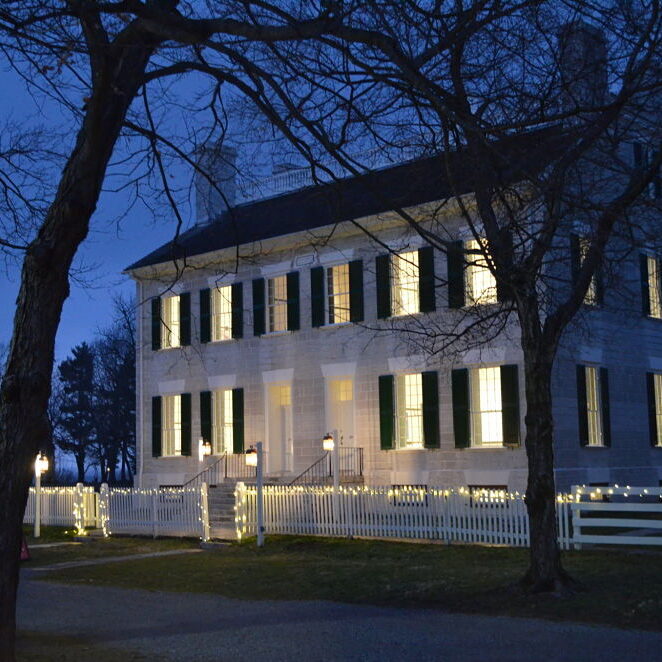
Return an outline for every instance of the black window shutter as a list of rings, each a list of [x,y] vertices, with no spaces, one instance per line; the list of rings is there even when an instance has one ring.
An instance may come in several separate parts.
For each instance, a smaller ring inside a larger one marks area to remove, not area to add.
[[[243,283],[239,282],[231,284],[231,302],[232,318],[231,322],[232,326],[231,331],[232,338],[238,339],[243,337]]]
[[[200,319],[200,343],[208,343],[211,339],[211,298],[210,291],[208,288],[200,290],[199,297]]]
[[[427,371],[422,373],[423,424],[424,440],[424,444],[425,448],[440,448],[439,422],[439,406],[438,383],[438,375],[436,371]]]
[[[180,325],[180,346],[187,346],[191,344],[191,310],[190,293],[181,293],[179,297]]]
[[[350,310],[350,321],[355,323],[364,321],[364,304],[363,281],[363,269],[362,260],[354,260],[349,263]]]
[[[603,305],[604,301],[604,272],[602,262],[600,262],[597,266],[593,276],[595,284],[595,296],[597,305]]]
[[[578,415],[579,435],[580,445],[584,446],[588,446],[588,421],[587,400],[586,377],[586,367],[582,365],[577,365],[576,369],[577,377],[577,399]]]
[[[649,434],[650,444],[652,446],[657,446],[660,441],[660,435],[657,428],[657,411],[655,393],[655,374],[648,372],[646,376],[647,395],[648,405]]]
[[[452,382],[453,418],[453,423],[455,442],[455,448],[465,448],[469,447],[471,442],[470,425],[469,375],[468,369],[464,368],[452,370],[451,378]]]
[[[520,419],[519,396],[518,365],[502,365],[500,368],[501,388],[502,410],[502,424],[504,445],[520,445]]]
[[[300,307],[299,284],[299,272],[294,271],[287,274],[286,278],[287,300],[287,330],[298,330],[300,327]]]
[[[151,334],[152,350],[155,351],[161,349],[161,297],[154,297],[151,301]]]
[[[575,234],[570,234],[570,247],[571,269],[571,280],[573,287],[577,281],[581,265],[581,260],[580,237]]]
[[[448,291],[448,304],[450,308],[459,309],[465,305],[465,286],[464,271],[465,265],[463,241],[457,241],[449,244],[447,250],[447,269]]]
[[[200,393],[200,428],[201,436],[204,442],[212,444],[212,391],[204,391]]]
[[[191,393],[183,393],[181,396],[181,456],[191,456],[191,440],[192,436],[191,423]]]
[[[265,283],[263,278],[252,280],[253,317],[253,335],[258,336],[265,334]]]
[[[432,246],[427,246],[418,250],[419,278],[419,308],[420,312],[432,312],[436,309],[435,294],[434,254]]]
[[[244,452],[244,388],[236,388],[232,390],[232,404],[233,426],[233,453],[238,454]]]
[[[385,319],[391,316],[391,292],[390,269],[390,255],[381,255],[376,257],[375,261],[376,273],[377,316],[380,319]]]
[[[649,283],[648,256],[644,254],[640,254],[640,261],[641,284],[642,302],[642,313],[647,316],[650,315],[651,310],[650,303],[651,299],[650,294]]]
[[[379,410],[380,432],[380,449],[387,450],[393,449],[394,445],[394,377],[391,375],[383,375],[379,377]]]
[[[601,407],[603,444],[608,447],[611,446],[611,431],[610,408],[610,400],[608,374],[608,369],[602,366],[599,371],[600,381],[600,387]]]
[[[311,323],[312,327],[319,327],[324,325],[324,267],[318,266],[310,269],[311,303]]]
[[[162,401],[161,396],[154,396],[152,399],[152,457],[160,457],[162,453]]]

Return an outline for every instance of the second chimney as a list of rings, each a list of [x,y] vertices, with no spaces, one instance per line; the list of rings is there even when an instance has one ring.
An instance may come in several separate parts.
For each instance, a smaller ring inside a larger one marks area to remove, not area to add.
[[[236,169],[235,164],[238,151],[232,147],[219,143],[212,146],[206,146],[199,148],[196,152],[198,166],[202,172],[195,170],[194,179],[196,202],[196,225],[204,225],[214,222],[223,212],[235,204],[236,194]]]

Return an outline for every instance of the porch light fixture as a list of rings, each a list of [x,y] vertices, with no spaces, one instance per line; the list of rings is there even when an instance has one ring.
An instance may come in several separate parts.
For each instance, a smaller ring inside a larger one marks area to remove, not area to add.
[[[257,467],[258,459],[258,454],[257,450],[254,446],[250,446],[245,452],[245,460],[246,466]]]
[[[201,437],[198,444],[198,458],[201,463],[205,457],[211,455],[212,451],[212,447],[209,442],[205,442],[203,438]]]
[[[323,438],[322,443],[323,450],[330,452],[334,450],[334,438],[332,434],[327,433]]]
[[[40,452],[36,457],[34,466],[35,472],[35,508],[34,531],[34,537],[36,538],[40,537],[41,513],[41,475],[47,471],[49,466],[48,458],[46,456],[43,452]]]

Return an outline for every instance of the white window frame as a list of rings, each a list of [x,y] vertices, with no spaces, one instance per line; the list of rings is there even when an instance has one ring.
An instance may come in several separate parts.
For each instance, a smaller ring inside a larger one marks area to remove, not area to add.
[[[182,440],[181,394],[171,394],[162,396],[161,406],[162,410],[161,451],[162,457],[174,457],[181,456]]]
[[[350,287],[349,262],[338,264],[325,267],[325,276],[324,280],[325,294],[325,313],[327,324],[332,325],[346,324],[350,322],[351,313],[350,306]],[[335,291],[337,286],[339,291]],[[337,309],[340,313],[336,314]]]
[[[420,312],[420,270],[418,249],[392,255],[390,262],[391,300],[391,316],[395,317],[416,314]]]
[[[395,386],[395,401],[394,406],[396,422],[395,446],[396,450],[424,449],[423,401],[422,372],[412,373],[398,374],[394,376]]]
[[[180,295],[171,295],[173,296],[163,297],[161,307],[162,311],[161,316],[161,349],[181,347]]]
[[[600,367],[595,365],[585,365],[586,394],[586,398],[588,437],[588,447],[604,447],[603,429],[601,391],[600,376]]]
[[[504,443],[503,434],[503,409],[501,383],[501,365],[494,366],[483,366],[471,368],[469,372],[470,382],[470,396],[471,446],[479,448],[502,448]]]
[[[232,285],[216,286],[212,291],[211,300],[211,338],[212,342],[220,342],[232,339]]]
[[[287,330],[287,315],[288,309],[287,286],[287,277],[284,273],[283,275],[274,276],[267,278],[267,333],[280,333]]]
[[[212,453],[215,455],[220,455],[224,453],[232,454],[233,450],[233,390],[228,388],[226,389],[219,389],[212,391]]]
[[[487,251],[487,240],[482,238],[480,240],[472,239],[466,242],[467,255],[466,284],[466,299],[470,305],[481,305],[497,303],[498,301],[496,280],[489,268],[485,255]],[[470,253],[468,251],[481,251]]]

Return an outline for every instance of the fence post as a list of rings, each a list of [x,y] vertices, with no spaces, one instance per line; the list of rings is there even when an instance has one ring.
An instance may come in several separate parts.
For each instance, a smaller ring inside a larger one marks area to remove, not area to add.
[[[202,538],[206,543],[210,538],[210,530],[208,506],[208,486],[206,482],[203,482],[200,487],[200,502],[202,529]]]
[[[100,487],[98,503],[98,527],[102,529],[104,537],[108,537],[111,533],[109,524],[110,520],[110,497],[109,488],[107,483],[102,483]]]
[[[242,481],[238,481],[235,486],[235,504],[234,508],[235,512],[235,525],[237,540],[241,540],[244,530],[243,521],[244,517],[245,483]]]
[[[156,539],[158,532],[157,512],[158,504],[157,500],[158,492],[158,488],[153,488],[151,492],[151,510],[152,528],[153,538]]]
[[[84,497],[84,488],[83,483],[79,482],[75,485],[74,498],[74,516],[76,531],[76,535],[85,535],[85,521],[86,517]]]
[[[572,514],[572,534],[573,546],[575,550],[581,550],[582,546],[580,542],[575,542],[581,535],[581,512],[580,508],[581,496],[581,490],[579,486],[572,486],[572,500],[571,504]]]

